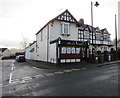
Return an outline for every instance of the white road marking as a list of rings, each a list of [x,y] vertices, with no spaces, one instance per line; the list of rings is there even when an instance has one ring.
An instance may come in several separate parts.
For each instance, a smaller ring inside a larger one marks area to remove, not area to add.
[[[12,71],[10,74],[9,83],[11,83],[12,77]]]
[[[12,72],[10,73],[9,82],[10,83],[11,83],[12,77]],[[13,71],[14,70],[14,66],[13,68],[15,62],[15,60],[12,64],[12,69],[10,70]]]
[[[16,79],[11,81],[12,84],[15,83],[21,82],[18,80],[20,79]]]
[[[74,71],[79,71],[81,69],[71,69]]]
[[[31,80],[35,78],[45,77],[46,76],[50,76],[58,74],[68,73],[69,72],[81,70],[81,69],[71,69],[73,70],[68,70],[58,71],[51,73],[41,74],[29,77],[23,77],[22,79],[18,79],[12,80],[12,73],[10,73],[10,76],[9,83],[19,83],[17,82],[22,83],[29,82]],[[86,69],[87,68],[82,68],[82,69]],[[35,84],[38,85],[40,84]],[[13,68],[13,67],[12,66],[12,68]]]
[[[53,73],[49,73],[45,74],[45,76],[51,76],[56,74]]]
[[[40,74],[41,75],[36,75],[34,76],[35,78],[44,77],[44,76]]]
[[[81,69],[85,69],[87,68],[83,68]]]
[[[38,82],[37,84],[34,85],[39,86]]]
[[[12,65],[13,68],[14,64],[14,62]]]
[[[25,83],[27,81],[23,80],[22,79],[21,83]]]
[[[64,72],[72,72],[72,70],[64,70]]]
[[[12,67],[11,71],[15,70],[14,69],[14,67]]]
[[[25,83],[30,81],[32,79],[27,79],[29,80],[22,80],[21,83]]]
[[[33,78],[31,77],[26,77],[22,78],[22,80],[31,80]]]
[[[61,74],[65,72],[59,71],[58,71],[53,73],[57,74]]]

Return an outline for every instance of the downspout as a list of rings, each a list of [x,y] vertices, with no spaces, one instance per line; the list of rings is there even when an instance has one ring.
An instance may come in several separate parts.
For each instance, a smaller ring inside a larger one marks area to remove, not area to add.
[[[49,59],[49,25],[48,23],[47,32],[47,63]]]

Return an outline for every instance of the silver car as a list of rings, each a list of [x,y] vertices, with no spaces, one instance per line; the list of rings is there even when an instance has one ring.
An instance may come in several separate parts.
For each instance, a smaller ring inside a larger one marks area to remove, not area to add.
[[[25,56],[23,55],[19,55],[17,56],[16,57],[16,61],[19,62],[25,62]]]

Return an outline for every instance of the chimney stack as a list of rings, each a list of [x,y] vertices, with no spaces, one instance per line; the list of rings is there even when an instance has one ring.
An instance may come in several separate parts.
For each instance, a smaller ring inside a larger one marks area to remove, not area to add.
[[[80,25],[84,25],[84,19],[82,17],[79,21]]]

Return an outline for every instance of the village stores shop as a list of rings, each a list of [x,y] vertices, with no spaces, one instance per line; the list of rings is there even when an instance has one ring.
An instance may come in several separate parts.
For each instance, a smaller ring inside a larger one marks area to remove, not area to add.
[[[56,56],[56,63],[68,63],[77,62],[81,62],[83,60],[87,60],[89,58],[89,54],[88,41],[85,42],[81,41],[66,40],[64,40],[60,38],[59,38],[55,40],[50,42],[50,44],[56,46],[56,52],[55,50]]]

